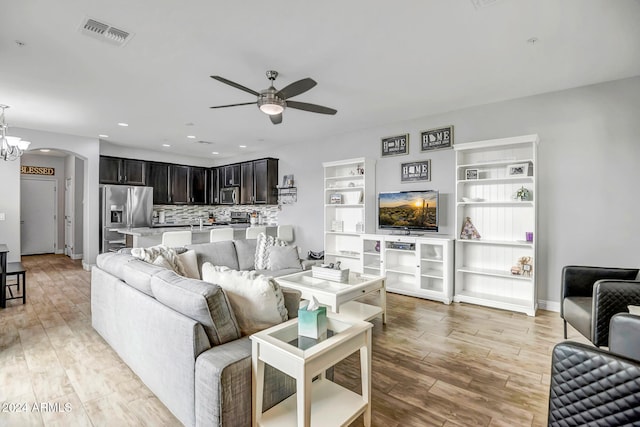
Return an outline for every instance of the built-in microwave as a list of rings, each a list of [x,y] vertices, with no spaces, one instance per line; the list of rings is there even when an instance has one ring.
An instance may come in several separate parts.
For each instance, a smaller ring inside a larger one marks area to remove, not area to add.
[[[228,187],[220,189],[220,204],[224,204],[233,205],[239,203],[239,187]]]

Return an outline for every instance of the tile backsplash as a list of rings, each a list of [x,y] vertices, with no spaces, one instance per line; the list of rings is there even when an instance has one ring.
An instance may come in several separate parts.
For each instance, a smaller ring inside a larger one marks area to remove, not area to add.
[[[164,211],[165,223],[194,224],[198,222],[199,218],[208,219],[210,214],[218,221],[230,221],[230,211],[251,213],[257,211],[261,220],[261,224],[270,225],[277,225],[280,207],[276,205],[270,205],[266,206],[262,205],[224,206],[217,205],[213,206],[177,205],[153,205],[154,216],[153,219],[154,223],[158,222],[159,211]]]

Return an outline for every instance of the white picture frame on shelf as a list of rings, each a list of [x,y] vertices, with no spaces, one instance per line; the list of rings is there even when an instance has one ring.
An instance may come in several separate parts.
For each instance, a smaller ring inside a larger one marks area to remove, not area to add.
[[[329,199],[330,204],[342,204],[343,202],[343,197],[341,193],[332,193],[330,196],[330,201]]]
[[[468,180],[478,180],[479,178],[479,170],[477,169],[466,169],[465,172],[465,179]]]
[[[521,163],[519,164],[514,164],[508,165],[506,170],[508,178],[509,177],[513,177],[528,176],[529,163]]]

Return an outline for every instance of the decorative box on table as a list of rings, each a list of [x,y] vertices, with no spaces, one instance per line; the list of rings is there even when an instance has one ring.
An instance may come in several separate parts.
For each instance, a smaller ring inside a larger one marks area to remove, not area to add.
[[[349,269],[344,269],[340,270],[326,267],[312,266],[312,276],[315,278],[333,281],[340,282],[347,282],[349,277]]]

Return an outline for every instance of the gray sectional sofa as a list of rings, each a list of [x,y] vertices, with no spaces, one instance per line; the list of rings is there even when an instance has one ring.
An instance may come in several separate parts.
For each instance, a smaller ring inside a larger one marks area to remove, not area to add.
[[[127,254],[107,253],[98,256],[96,266],[92,268],[91,290],[92,325],[126,363],[181,422],[187,426],[248,426],[251,422],[251,345],[248,337],[241,337],[234,313],[224,292],[218,285],[183,277],[165,268],[146,263]],[[188,249],[196,250],[199,266],[208,261],[215,265],[225,265],[234,269],[252,269],[255,243],[247,240],[189,245]],[[265,381],[265,410],[295,392],[295,380],[267,367]],[[291,318],[296,316],[300,295],[297,291],[284,290],[285,300]],[[294,271],[267,271],[271,275],[287,274]]]

